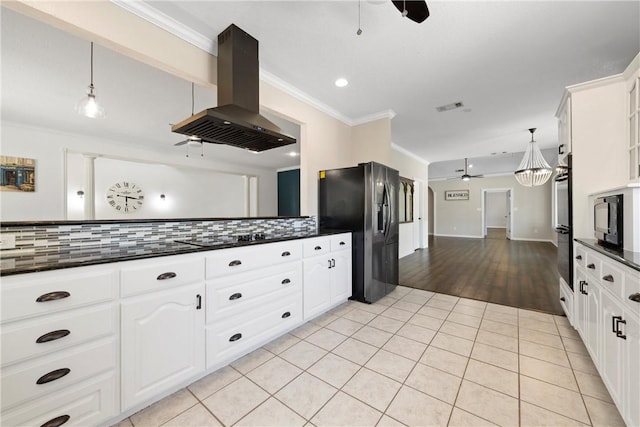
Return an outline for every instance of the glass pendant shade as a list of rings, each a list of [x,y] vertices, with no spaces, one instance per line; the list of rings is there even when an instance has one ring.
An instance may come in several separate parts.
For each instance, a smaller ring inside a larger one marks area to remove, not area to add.
[[[79,100],[76,106],[76,111],[80,114],[92,118],[105,118],[105,113],[104,109],[96,100],[94,89],[93,85],[89,85],[87,95]]]
[[[91,42],[91,50],[90,73],[90,84],[88,87],[87,95],[78,101],[76,105],[76,112],[90,118],[105,118],[105,113],[104,108],[96,101],[95,88],[93,82],[93,42]]]
[[[521,185],[530,187],[543,185],[552,175],[552,170],[550,166],[544,158],[533,137],[533,134],[536,128],[528,129],[531,133],[531,139],[524,156],[518,168],[514,173],[517,180]]]

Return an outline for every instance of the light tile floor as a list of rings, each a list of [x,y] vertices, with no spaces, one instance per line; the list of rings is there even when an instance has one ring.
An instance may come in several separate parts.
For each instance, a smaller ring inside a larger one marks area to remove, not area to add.
[[[479,426],[483,425],[524,426],[624,425],[579,337],[566,318],[398,286],[393,293],[372,305],[350,302],[344,304],[123,421],[119,426],[232,426],[428,426]]]

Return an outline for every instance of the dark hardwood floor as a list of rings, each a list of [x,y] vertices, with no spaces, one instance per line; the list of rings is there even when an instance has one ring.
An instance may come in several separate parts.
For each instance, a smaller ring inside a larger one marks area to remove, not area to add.
[[[429,248],[417,251],[401,259],[399,265],[399,285],[516,307],[536,310],[559,315],[563,314],[559,299],[556,247],[548,242],[507,241],[503,230],[491,233],[484,239],[440,237],[429,236]]]

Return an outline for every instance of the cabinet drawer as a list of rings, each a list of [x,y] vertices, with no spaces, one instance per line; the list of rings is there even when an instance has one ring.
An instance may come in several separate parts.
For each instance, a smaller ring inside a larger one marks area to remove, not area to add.
[[[336,251],[351,248],[352,244],[352,238],[350,233],[343,233],[345,234],[332,235],[331,240],[330,247],[331,251]]]
[[[565,284],[563,279],[561,277],[559,286],[560,292],[560,303],[564,311],[569,322],[573,325],[573,293],[568,286]]]
[[[300,324],[302,320],[302,296],[299,292],[282,300],[268,305],[258,312],[252,313],[252,316],[239,320],[231,320],[206,327],[207,369],[211,368],[222,363],[227,363],[241,355],[254,345],[266,342],[283,332]]]
[[[207,281],[207,317],[207,323],[217,319],[223,320],[274,299],[282,297],[291,292],[300,292],[302,288],[302,262],[294,262],[266,269],[262,269],[209,281]]]
[[[1,291],[2,295],[1,312],[2,322],[51,313],[114,299],[117,292],[117,275],[114,269],[73,268],[49,272],[44,272],[14,276],[3,278]]]
[[[601,266],[601,283],[603,287],[611,292],[618,297],[622,298],[624,290],[625,273],[622,269],[617,267],[610,262],[603,260]]]
[[[575,244],[575,251],[574,258],[575,264],[577,267],[586,268],[586,263],[585,265],[586,257],[586,252],[585,247],[579,244]]]
[[[115,367],[116,357],[116,346],[115,339],[111,339],[98,343],[77,347],[49,356],[44,356],[37,359],[3,368],[1,385],[2,395],[2,410],[9,408],[48,394],[60,391],[66,387],[99,374]]]
[[[629,270],[626,274],[625,279],[625,283],[623,295],[623,300],[626,306],[633,312],[637,315],[640,315],[640,274],[636,274],[636,273]]]
[[[176,260],[177,259],[170,259],[166,258],[157,258],[150,261],[139,261],[130,267],[121,268],[121,278],[122,296],[125,297],[152,291],[160,290],[193,283],[204,280],[204,261],[201,257]]]
[[[31,401],[13,410],[3,412],[1,425],[6,426],[42,426],[49,422],[54,426],[67,419],[63,426],[85,426],[98,425],[117,415],[119,411],[117,404],[117,385],[115,371],[110,372],[93,378],[75,386],[39,399]],[[59,421],[54,424],[54,420]]]
[[[300,240],[262,244],[229,249],[223,249],[214,251],[206,257],[206,275],[207,279],[211,279],[237,273],[248,271],[257,268],[271,266],[301,259],[302,255],[302,245]]]
[[[592,251],[587,251],[585,259],[585,265],[587,273],[593,276],[599,280],[602,278],[601,271],[601,258]]]
[[[47,354],[98,338],[116,333],[117,317],[117,309],[113,303],[108,303],[69,311],[53,315],[13,323],[3,326],[1,334],[2,350],[2,366],[7,365],[36,356]]]
[[[327,236],[323,237],[319,237],[311,238],[303,240],[303,253],[305,258],[319,255],[328,253],[331,249],[331,236]]]

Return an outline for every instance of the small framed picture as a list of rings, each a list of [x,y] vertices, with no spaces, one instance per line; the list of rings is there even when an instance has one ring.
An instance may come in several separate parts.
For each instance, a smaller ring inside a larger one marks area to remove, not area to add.
[[[35,159],[7,156],[2,155],[0,158],[0,191],[15,192],[35,192]]]
[[[452,201],[461,200],[469,200],[469,190],[446,190],[445,193],[445,200],[454,200]]]

